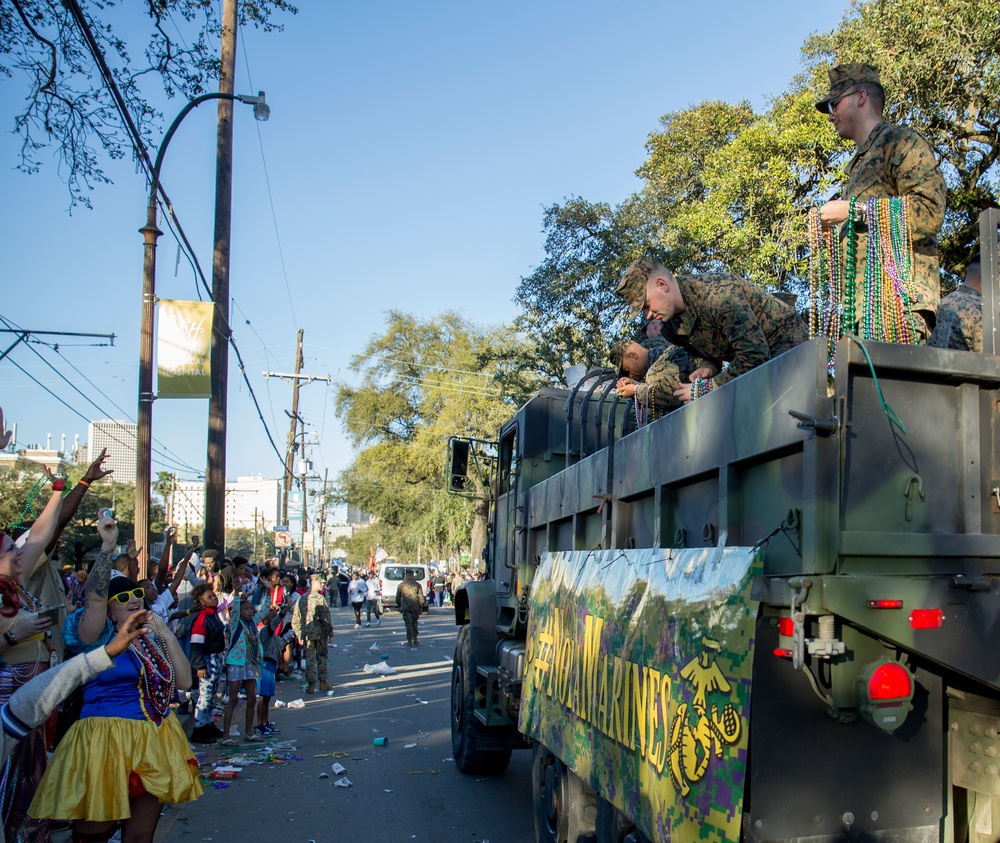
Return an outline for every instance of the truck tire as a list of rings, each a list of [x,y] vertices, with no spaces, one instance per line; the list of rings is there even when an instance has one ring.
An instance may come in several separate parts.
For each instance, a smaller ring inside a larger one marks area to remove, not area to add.
[[[469,626],[464,626],[459,630],[453,663],[451,705],[452,754],[459,771],[465,774],[497,774],[503,772],[510,763],[512,748],[494,749],[483,749],[486,727],[476,720],[474,709],[474,683],[476,679],[476,667],[472,659]]]
[[[619,811],[607,800],[598,797],[597,804],[597,837],[598,843],[649,843],[648,839]]]
[[[540,743],[535,746],[532,768],[533,804],[536,843],[593,843],[597,840],[596,827],[596,795],[546,747]]]

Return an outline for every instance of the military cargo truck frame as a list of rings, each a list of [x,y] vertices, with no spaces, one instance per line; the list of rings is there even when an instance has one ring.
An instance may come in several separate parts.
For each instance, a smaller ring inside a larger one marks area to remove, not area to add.
[[[453,438],[448,482],[452,492],[493,495],[487,578],[459,589],[454,600],[458,634],[452,677],[452,736],[455,764],[465,773],[501,772],[515,749],[531,749],[536,838],[541,841],[747,840],[983,841],[1000,839],[1000,477],[1000,369],[996,311],[998,211],[982,215],[984,354],[840,340],[831,379],[824,339],[811,340],[658,421],[629,430],[630,405],[614,395],[615,372],[595,369],[574,390],[542,389],[502,428],[496,444]]]

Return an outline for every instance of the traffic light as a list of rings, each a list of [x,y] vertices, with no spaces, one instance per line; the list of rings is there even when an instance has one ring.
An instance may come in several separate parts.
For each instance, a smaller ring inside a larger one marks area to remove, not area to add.
[[[470,449],[470,443],[464,440],[453,438],[449,440],[450,452],[448,481],[450,492],[462,492],[466,491],[468,480],[468,468]]]

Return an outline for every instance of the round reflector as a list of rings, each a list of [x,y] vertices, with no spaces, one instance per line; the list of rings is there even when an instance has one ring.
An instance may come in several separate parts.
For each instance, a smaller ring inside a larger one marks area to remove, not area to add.
[[[873,701],[909,698],[912,692],[912,680],[908,670],[898,663],[885,663],[876,668],[868,682],[868,697]]]

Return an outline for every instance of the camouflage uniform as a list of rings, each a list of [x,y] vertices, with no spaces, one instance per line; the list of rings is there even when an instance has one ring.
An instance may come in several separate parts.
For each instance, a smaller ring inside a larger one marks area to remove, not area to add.
[[[882,122],[877,125],[846,167],[848,177],[841,194],[842,199],[856,198],[859,205],[868,198],[905,197],[909,198],[909,222],[914,254],[913,275],[914,311],[937,312],[940,294],[937,236],[943,223],[946,203],[946,187],[942,173],[929,144],[919,133],[907,127]],[[858,299],[856,305],[859,315],[863,306],[861,299],[868,247],[867,225],[857,222],[857,259]],[[846,239],[847,229],[845,224],[840,231],[841,240]]]
[[[956,290],[940,301],[937,322],[928,344],[934,347],[978,352],[982,352],[982,297],[979,291],[965,284],[960,284]]]
[[[326,599],[318,592],[309,592],[301,597],[296,604],[292,622],[292,626],[297,638],[304,643],[305,669],[305,680],[313,687],[318,679],[321,685],[326,686],[328,673],[328,644],[333,634],[332,620]]]
[[[663,332],[668,340],[690,352],[694,369],[710,364],[721,371],[712,381],[713,387],[722,386],[737,377],[808,339],[808,328],[795,309],[770,294],[760,286],[738,277],[726,274],[674,275],[685,305],[685,312],[664,323]],[[722,362],[730,362],[727,369],[722,368]]]
[[[407,578],[397,587],[396,598],[396,605],[400,610],[404,620],[408,644],[418,645],[418,620],[426,605],[426,599],[421,585],[412,578]]]
[[[696,367],[688,352],[675,346],[668,346],[668,350],[662,354],[650,365],[643,382],[636,385],[636,398],[646,406],[647,411],[652,419],[659,418],[684,404],[672,393],[682,385],[689,382],[689,376]]]

